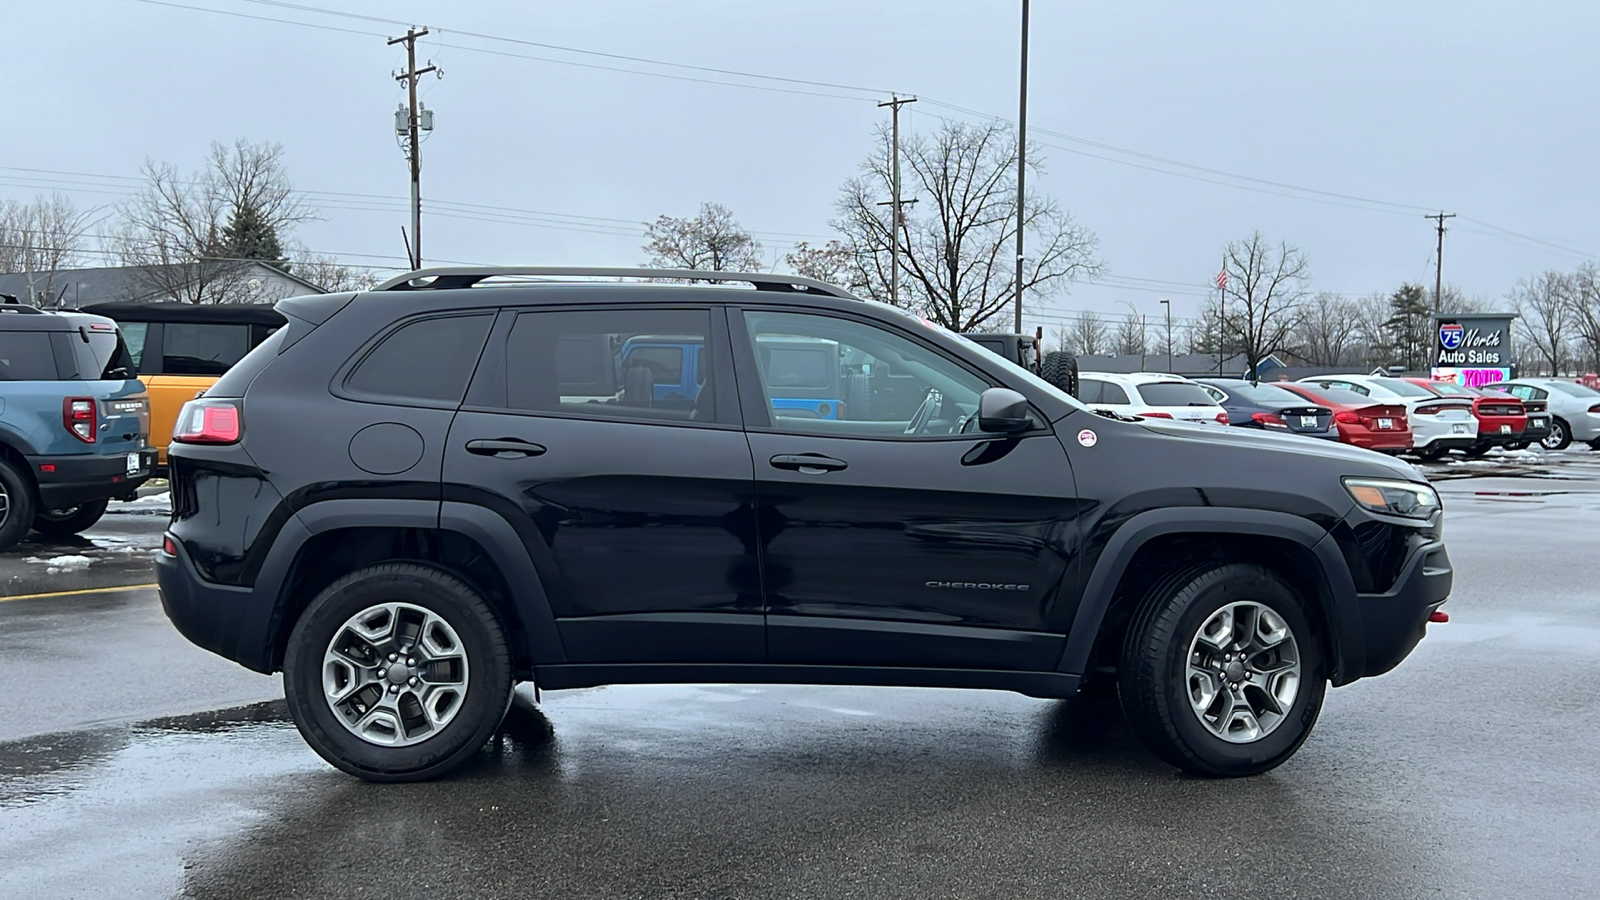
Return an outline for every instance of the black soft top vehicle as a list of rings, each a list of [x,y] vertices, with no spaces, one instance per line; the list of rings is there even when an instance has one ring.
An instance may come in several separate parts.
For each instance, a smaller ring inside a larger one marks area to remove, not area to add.
[[[552,689],[644,682],[772,682],[997,688],[1064,698],[1091,684],[1115,685],[1135,731],[1167,762],[1209,776],[1254,774],[1281,764],[1310,733],[1327,687],[1388,671],[1412,650],[1452,586],[1437,494],[1411,467],[1374,453],[1281,435],[1102,418],[1023,368],[897,310],[797,276],[666,271],[529,269],[425,269],[363,293],[294,298],[278,304],[289,322],[182,413],[171,454],[173,518],[158,569],[165,609],[190,640],[263,673],[282,670],[289,706],[306,740],[334,766],[375,781],[432,777],[474,753],[498,726],[517,681]],[[663,334],[696,336],[708,350],[707,376],[686,404],[623,388],[613,396],[563,394],[587,358],[561,349]],[[785,415],[755,349],[774,336],[835,341],[871,396],[834,419]],[[618,276],[740,283],[756,287],[577,282]]]

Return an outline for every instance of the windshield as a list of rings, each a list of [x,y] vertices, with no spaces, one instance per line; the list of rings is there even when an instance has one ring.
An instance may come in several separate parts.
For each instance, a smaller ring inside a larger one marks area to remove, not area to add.
[[[1216,401],[1197,384],[1186,382],[1156,382],[1136,386],[1137,390],[1145,403],[1151,406],[1181,407],[1192,406],[1216,406]]]
[[[1006,372],[1033,387],[1047,391],[1054,395],[1064,399],[1076,408],[1084,410],[1089,410],[1081,401],[1046,381],[1028,370],[999,354],[990,353],[991,361],[997,359]],[[925,319],[912,315],[901,309],[876,301],[868,301],[878,309],[894,313],[905,322],[943,335],[965,343],[985,352],[989,352],[976,342]]]
[[[1318,386],[1303,386],[1298,388],[1284,388],[1291,393],[1297,393],[1310,398],[1317,403],[1329,403],[1336,405],[1363,407],[1379,403],[1371,398],[1346,389],[1336,388],[1326,388]]]
[[[1257,385],[1246,383],[1230,386],[1232,392],[1254,403],[1266,406],[1287,404],[1294,405],[1302,405],[1306,402],[1305,398],[1281,387],[1270,385]]]
[[[1579,384],[1563,382],[1549,382],[1548,387],[1570,396],[1587,398],[1594,397],[1600,397],[1600,392]]]
[[[1421,386],[1405,380],[1392,378],[1373,378],[1370,383],[1385,388],[1402,397],[1417,397],[1424,398],[1434,396],[1433,392]]]

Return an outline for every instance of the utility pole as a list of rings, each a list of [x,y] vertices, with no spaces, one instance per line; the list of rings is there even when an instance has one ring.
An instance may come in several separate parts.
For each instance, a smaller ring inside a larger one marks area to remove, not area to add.
[[[899,98],[893,93],[890,101],[878,103],[879,108],[887,106],[892,108],[892,200],[888,203],[891,207],[891,295],[890,299],[891,305],[898,306],[898,273],[899,237],[902,224],[902,209],[900,167],[899,114],[901,106],[909,103],[916,102],[916,98]]]
[[[1442,308],[1442,254],[1443,238],[1447,230],[1444,226],[1444,220],[1448,218],[1454,218],[1457,214],[1444,214],[1441,210],[1440,214],[1424,215],[1425,218],[1437,220],[1436,278],[1434,305],[1434,313],[1440,313]]]
[[[1172,355],[1171,308],[1169,299],[1163,299],[1159,302],[1165,307],[1166,323],[1166,330],[1165,334],[1166,340],[1167,361],[1168,363],[1166,371],[1172,374],[1173,364]]]
[[[1029,0],[1022,0],[1021,19],[1021,34],[1018,149],[1015,298],[1014,311],[1014,331],[1020,333],[1022,329],[1024,272],[1025,178],[1028,54],[1029,16]]]
[[[388,40],[390,46],[403,42],[406,46],[408,62],[406,71],[395,75],[395,79],[406,83],[409,101],[406,122],[406,148],[410,166],[411,214],[410,262],[414,271],[422,266],[420,174],[420,131],[425,130],[419,114],[416,84],[421,75],[440,70],[431,63],[420,70],[416,67],[415,46],[417,39],[428,34],[429,30],[425,27],[420,30],[408,28],[407,35]],[[427,130],[431,130],[431,113]]]

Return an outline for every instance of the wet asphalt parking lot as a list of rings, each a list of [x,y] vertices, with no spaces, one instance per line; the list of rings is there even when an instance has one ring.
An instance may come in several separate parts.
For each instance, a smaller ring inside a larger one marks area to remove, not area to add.
[[[737,898],[1120,897],[1477,898],[1600,897],[1600,453],[1579,450],[1428,467],[1446,500],[1446,536],[1457,571],[1450,615],[1394,673],[1331,691],[1318,728],[1297,756],[1268,776],[1217,782],[1181,776],[1136,746],[1113,703],[1041,701],[1001,692],[771,686],[616,687],[520,696],[500,735],[465,770],[428,785],[370,786],[330,769],[304,745],[286,716],[278,678],[255,675],[188,645],[163,618],[148,569],[164,523],[158,496],[113,513],[79,542],[24,545],[0,560],[0,896],[26,897]]]

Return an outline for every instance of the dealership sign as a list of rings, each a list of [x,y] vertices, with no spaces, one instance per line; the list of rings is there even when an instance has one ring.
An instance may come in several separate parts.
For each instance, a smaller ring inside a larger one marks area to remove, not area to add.
[[[1515,314],[1499,314],[1435,316],[1437,343],[1433,363],[1434,368],[1478,368],[1507,368],[1511,366],[1513,357],[1511,350],[1511,323]]]

